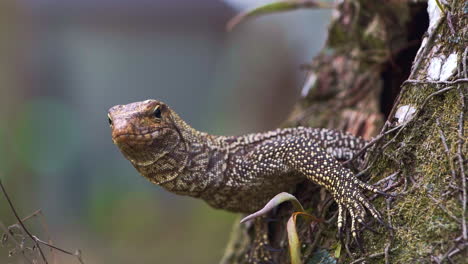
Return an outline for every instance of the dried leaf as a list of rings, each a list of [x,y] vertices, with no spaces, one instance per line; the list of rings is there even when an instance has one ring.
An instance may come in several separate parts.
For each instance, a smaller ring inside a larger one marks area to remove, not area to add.
[[[282,192],[274,197],[261,209],[254,213],[247,216],[241,220],[241,224],[242,223],[260,216],[264,215],[282,203],[287,201],[291,201],[295,209],[295,211],[304,212],[306,211],[304,209],[298,200],[292,195],[288,193],[284,192]]]
[[[293,264],[300,264],[302,263],[301,259],[300,244],[296,228],[296,214],[293,214],[289,219],[287,223],[287,231],[288,237],[289,247],[291,262]]]
[[[302,264],[301,257],[300,247],[300,243],[297,232],[296,225],[297,220],[297,216],[302,216],[306,218],[308,222],[313,221],[320,222],[321,220],[311,215],[304,212],[296,212],[292,214],[292,215],[289,219],[287,225],[287,230],[289,246],[290,256],[291,260],[291,264]]]

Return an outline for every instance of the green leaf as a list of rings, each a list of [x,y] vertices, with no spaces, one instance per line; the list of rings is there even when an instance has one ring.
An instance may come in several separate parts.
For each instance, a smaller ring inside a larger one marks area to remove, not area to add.
[[[254,213],[247,216],[241,220],[241,224],[242,223],[260,216],[265,214],[267,213],[282,203],[288,201],[292,202],[293,205],[295,209],[295,211],[304,212],[305,212],[304,208],[302,206],[295,196],[292,195],[286,192],[282,192],[274,197],[261,209]]]
[[[341,243],[337,243],[334,254],[334,256],[336,259],[340,258],[341,252]]]
[[[72,166],[76,160],[83,145],[82,138],[80,132],[79,119],[72,107],[59,100],[52,98],[42,97],[24,103],[16,117],[15,122],[12,126],[12,143],[15,146],[14,151],[16,156],[22,165],[41,175],[57,175],[65,171],[68,166]]]
[[[249,18],[272,13],[289,11],[297,9],[306,8],[332,8],[333,6],[332,4],[325,2],[310,0],[291,0],[287,1],[280,1],[267,4],[244,12],[237,15],[228,22],[227,26],[227,30],[231,31],[235,26]]]

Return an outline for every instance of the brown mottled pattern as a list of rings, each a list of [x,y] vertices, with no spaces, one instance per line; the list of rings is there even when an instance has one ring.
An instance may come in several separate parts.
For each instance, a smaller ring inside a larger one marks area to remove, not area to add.
[[[274,196],[283,191],[287,191],[305,177],[322,186],[331,193],[339,207],[338,228],[343,228],[345,217],[344,210],[348,210],[352,220],[352,233],[356,235],[356,222],[362,222],[366,212],[365,207],[376,219],[381,220],[379,213],[361,192],[364,190],[379,191],[372,186],[357,179],[349,169],[343,167],[338,161],[348,159],[367,143],[363,139],[335,130],[300,127],[280,129],[263,133],[257,133],[240,136],[215,136],[195,130],[184,122],[179,116],[164,103],[154,100],[115,106],[109,110],[109,120],[112,130],[112,138],[123,154],[144,177],[174,193],[201,198],[214,207],[236,212],[251,213],[261,208]]]

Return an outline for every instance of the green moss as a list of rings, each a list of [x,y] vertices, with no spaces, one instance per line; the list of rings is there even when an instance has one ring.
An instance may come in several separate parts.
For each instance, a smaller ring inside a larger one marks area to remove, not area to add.
[[[335,23],[330,26],[327,46],[331,48],[338,49],[342,49],[350,40],[349,32],[348,32],[340,25],[336,23]]]
[[[401,196],[392,204],[392,208],[387,212],[391,217],[394,228],[394,233],[395,240],[392,248],[399,247],[397,251],[391,254],[398,257],[391,263],[410,263],[418,261],[429,261],[430,255],[442,254],[448,250],[447,242],[457,236],[460,232],[460,225],[455,221],[430,198],[430,196],[439,201],[452,214],[461,217],[461,205],[455,195],[442,197],[444,193],[450,189],[449,184],[452,180],[449,163],[441,141],[435,119],[438,118],[450,149],[454,157],[457,140],[457,134],[456,127],[460,110],[460,103],[457,90],[453,90],[441,95],[434,97],[426,104],[425,108],[397,139],[395,144],[391,144],[379,158],[373,167],[372,173],[377,174],[375,178],[380,179],[397,170],[394,160],[386,157],[391,156],[402,162],[402,172],[399,177],[413,178],[417,184],[409,183],[407,192]],[[420,106],[434,89],[421,90],[421,87],[414,87],[403,100],[401,104],[411,104]],[[376,252],[381,251],[389,240],[388,236],[366,234],[366,245],[372,245],[372,249]],[[384,212],[384,202],[374,202]],[[397,192],[403,192],[403,186],[397,188]],[[408,164],[405,157],[412,162]]]

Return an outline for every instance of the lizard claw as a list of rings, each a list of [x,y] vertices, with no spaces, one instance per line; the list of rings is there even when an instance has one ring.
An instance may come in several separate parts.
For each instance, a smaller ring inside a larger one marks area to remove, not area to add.
[[[380,190],[374,186],[368,183],[363,182],[358,179],[355,179],[355,182],[363,189],[370,191],[374,193],[379,194],[385,197],[397,197],[397,195],[392,193],[388,193]]]
[[[346,214],[342,204],[338,204],[338,218],[337,222],[338,232],[338,236],[341,242],[343,239],[343,233],[345,229],[346,223]]]
[[[382,192],[369,184],[356,180],[350,187],[353,189],[352,194],[346,196],[342,194],[335,198],[338,203],[338,219],[337,223],[338,227],[338,236],[342,244],[343,242],[343,231],[346,226],[346,211],[349,212],[351,220],[351,234],[355,242],[361,253],[365,252],[363,247],[359,239],[359,231],[361,231],[358,227],[359,224],[363,226],[363,230],[367,229],[374,233],[378,233],[377,231],[367,224],[364,220],[366,215],[367,210],[377,222],[389,229],[389,225],[384,222],[380,213],[367,198],[362,194],[361,190],[363,189],[372,191],[376,193]]]
[[[353,239],[357,245],[362,254],[366,253],[365,252],[363,247],[358,238],[358,230],[356,225],[356,221],[359,222],[363,221],[362,220],[356,213],[354,208],[349,208],[349,210],[351,217],[351,232]]]

